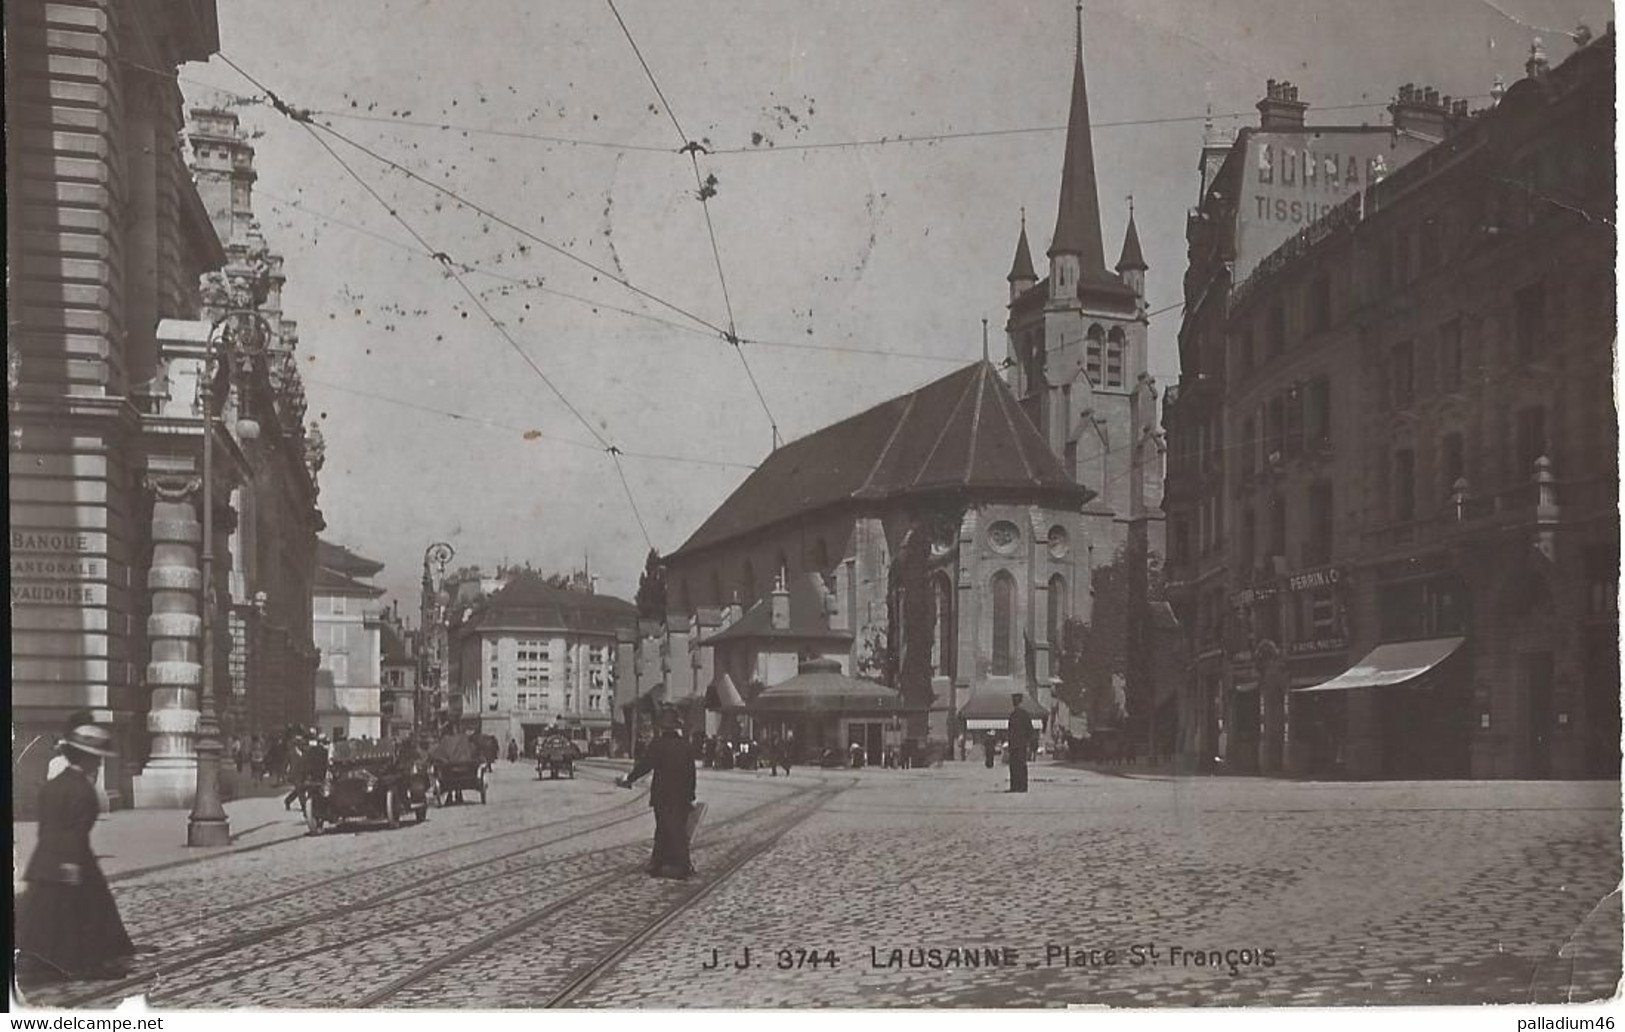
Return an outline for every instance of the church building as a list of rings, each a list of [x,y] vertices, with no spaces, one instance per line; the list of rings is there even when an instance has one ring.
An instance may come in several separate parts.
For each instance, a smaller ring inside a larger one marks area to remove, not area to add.
[[[940,742],[1007,718],[1012,691],[1026,693],[1035,717],[1052,715],[1061,630],[1068,618],[1089,619],[1092,571],[1136,540],[1160,551],[1160,441],[1147,362],[1146,268],[1131,215],[1116,272],[1105,268],[1082,57],[1081,15],[1050,278],[1038,281],[1023,226],[1010,281],[1008,380],[986,359],[782,447],[770,455],[666,562],[670,603],[677,612],[737,605],[747,612],[778,583],[800,583],[811,573],[822,585],[828,626],[851,636],[845,670],[897,687],[909,719],[908,738]]]

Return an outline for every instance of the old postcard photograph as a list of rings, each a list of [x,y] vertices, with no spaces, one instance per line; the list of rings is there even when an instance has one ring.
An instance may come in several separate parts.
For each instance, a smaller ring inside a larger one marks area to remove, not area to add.
[[[1611,1029],[1622,959],[1615,23],[1608,0],[835,0],[14,0],[4,5],[13,877],[12,1007],[93,1017],[137,1000],[152,1012],[1105,1009],[1127,1015],[1207,1009],[1523,1007],[1500,1027]]]

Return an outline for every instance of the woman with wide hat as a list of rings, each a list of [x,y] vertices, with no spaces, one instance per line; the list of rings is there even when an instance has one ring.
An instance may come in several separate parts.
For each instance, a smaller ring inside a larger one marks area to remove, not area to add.
[[[90,834],[100,808],[94,784],[102,759],[114,756],[110,731],[88,723],[72,730],[60,745],[69,767],[45,784],[40,793],[38,843],[23,875],[27,886],[18,903],[15,946],[21,958],[40,969],[39,974],[76,978],[116,978],[128,973],[129,958],[136,952],[122,923],[108,885],[91,848]]]

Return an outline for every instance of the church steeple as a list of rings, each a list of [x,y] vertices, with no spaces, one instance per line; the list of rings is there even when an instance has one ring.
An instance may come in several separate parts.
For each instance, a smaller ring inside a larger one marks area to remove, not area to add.
[[[1007,277],[1010,287],[1010,299],[1012,303],[1038,282],[1038,278],[1032,260],[1025,225],[1025,210],[1023,207],[1021,217],[1021,227],[1012,267]]]
[[[1082,2],[1077,5],[1077,29],[1075,63],[1058,213],[1053,240],[1048,252],[1051,260],[1067,255],[1076,259],[1075,270],[1079,281],[1114,280],[1105,267],[1089,112],[1082,52]],[[1059,269],[1052,269],[1052,278],[1070,279]]]
[[[1129,215],[1121,255],[1116,265],[1116,269],[1126,285],[1133,289],[1136,295],[1143,298],[1144,294],[1144,274],[1148,267],[1144,259],[1134,217],[1133,198],[1131,194],[1128,199]]]

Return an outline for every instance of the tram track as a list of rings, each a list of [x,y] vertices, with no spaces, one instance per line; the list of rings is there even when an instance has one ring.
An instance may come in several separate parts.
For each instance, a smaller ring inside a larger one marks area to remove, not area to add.
[[[418,907],[444,906],[443,897],[457,890],[498,879],[535,876],[545,870],[575,867],[616,854],[629,854],[631,858],[617,862],[609,874],[600,878],[601,867],[538,886],[527,884],[497,897],[477,901],[483,911],[588,879],[595,879],[590,885],[542,909],[558,909],[608,883],[642,869],[641,855],[649,848],[641,839],[563,856],[550,857],[447,885],[439,874],[315,914],[210,941],[162,965],[63,1002],[62,1007],[107,1005],[142,992],[156,1001],[204,990],[249,974],[387,939],[391,936],[466,917],[467,900],[458,901],[452,913],[412,916],[359,934],[317,944],[188,980],[187,976],[214,961],[248,951],[289,934],[318,931],[335,920],[395,906]],[[818,790],[814,785],[797,793],[773,798],[705,827],[712,834],[758,818],[762,812]],[[481,867],[643,817],[642,807],[635,813],[479,862]],[[412,889],[434,881],[436,896],[410,895]],[[479,938],[496,941],[504,936],[488,934]],[[532,914],[530,925],[546,917]],[[580,817],[605,813],[610,807]],[[640,793],[633,800],[646,798]]]
[[[182,928],[188,928],[231,914],[277,903],[404,867],[420,865],[425,861],[445,857],[460,851],[474,849],[502,840],[544,831],[619,810],[644,797],[641,793],[606,807],[554,820],[503,831],[341,874],[252,899],[226,905],[207,912],[153,927],[140,929],[139,936],[145,938]],[[599,825],[542,842],[522,847],[479,862],[493,863],[636,819],[641,811],[635,811]],[[397,887],[392,893],[405,892],[429,883],[441,875],[434,874]]]
[[[770,823],[765,834],[732,845],[717,873],[703,879],[695,890],[685,893],[674,901],[662,901],[661,913],[653,920],[641,922],[630,934],[623,935],[583,970],[565,972],[562,986],[535,999],[523,1001],[526,1006],[568,1006],[615,968],[629,954],[713,891],[745,865],[772,848],[782,837],[811,817],[845,788],[819,784],[773,801],[733,818],[729,823],[738,824],[773,806],[813,797]],[[489,932],[372,991],[345,1006],[361,1008],[381,1006],[414,989],[422,990],[430,980],[474,959],[503,942],[516,937],[550,919],[569,919],[571,909],[621,886],[642,887],[650,883],[638,862],[622,867]],[[707,841],[696,853],[729,848],[728,842]],[[626,892],[616,896],[618,909],[627,910]]]
[[[446,873],[438,870],[355,901],[287,919],[271,925],[211,940],[189,947],[184,955],[148,971],[143,971],[64,1002],[63,1007],[85,1006],[123,997],[156,980],[292,931],[390,904],[409,893],[442,880]],[[229,915],[320,892],[341,884],[501,840],[543,831],[616,811],[644,798],[643,792],[608,807],[462,842],[227,906],[183,920],[140,930],[139,937],[146,940],[163,932],[192,927]],[[640,819],[643,810],[635,809],[625,815],[477,861],[483,867]],[[546,866],[546,859],[523,867]]]

